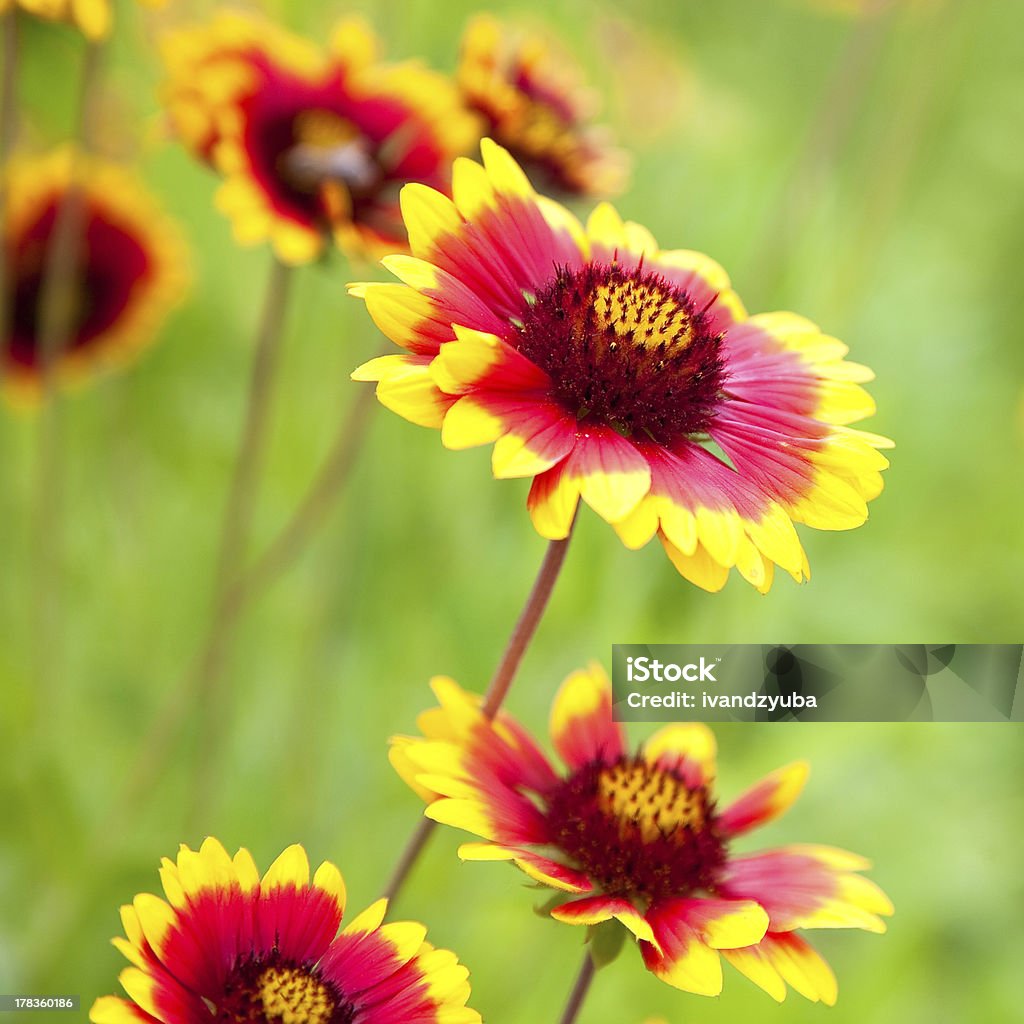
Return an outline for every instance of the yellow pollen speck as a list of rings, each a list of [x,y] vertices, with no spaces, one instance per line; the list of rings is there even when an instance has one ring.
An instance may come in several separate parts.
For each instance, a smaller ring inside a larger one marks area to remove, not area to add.
[[[686,347],[692,339],[691,319],[685,308],[675,299],[656,286],[627,279],[600,285],[595,289],[593,307],[598,326],[605,330],[611,330],[619,337],[628,338],[636,345],[649,348],[665,345],[667,349],[679,350]]]
[[[294,130],[297,143],[326,149],[345,144],[357,137],[359,133],[352,124],[335,113],[324,109],[312,109],[301,112],[295,119]]]
[[[276,1024],[327,1024],[334,1009],[334,1003],[329,991],[321,981],[302,968],[290,968],[270,967],[260,976],[257,985],[267,1020]]]
[[[598,778],[598,805],[604,814],[620,822],[620,830],[623,837],[638,830],[643,842],[651,842],[682,827],[701,828],[704,824],[704,814],[699,790],[691,790],[672,775],[644,763],[617,764],[604,770]]]

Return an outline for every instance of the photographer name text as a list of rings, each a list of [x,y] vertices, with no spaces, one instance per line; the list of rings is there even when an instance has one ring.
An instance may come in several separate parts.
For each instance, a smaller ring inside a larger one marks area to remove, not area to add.
[[[775,695],[755,691],[745,694],[728,694],[710,693],[704,690],[695,693],[679,690],[657,693],[642,693],[633,689],[626,696],[626,703],[631,709],[652,708],[706,709],[723,708],[753,708],[774,711],[780,709],[810,709],[818,707],[816,696],[791,693]],[[718,658],[709,660],[701,656],[699,660],[682,664],[645,657],[630,657],[626,659],[626,678],[629,683],[717,683],[715,673],[722,660]]]

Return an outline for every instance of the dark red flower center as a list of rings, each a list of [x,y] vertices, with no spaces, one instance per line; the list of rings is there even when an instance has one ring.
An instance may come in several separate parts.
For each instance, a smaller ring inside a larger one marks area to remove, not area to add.
[[[485,54],[471,54],[464,58],[459,69],[459,82],[467,106],[484,119],[484,133],[508,150],[540,192],[571,194],[587,191],[589,163],[596,155],[586,133],[579,124],[579,115],[571,95],[524,53],[501,53],[496,51]]]
[[[721,348],[722,335],[711,331],[706,309],[700,309],[686,293],[655,272],[590,262],[579,269],[560,268],[552,281],[528,301],[514,324],[518,334],[513,340],[521,352],[552,377],[554,396],[581,420],[592,418],[608,425],[625,436],[645,435],[662,444],[707,432],[718,405],[725,376]]]
[[[397,204],[398,191],[404,177],[396,175],[395,160],[403,161],[403,146],[410,147],[418,137],[415,124],[395,104],[366,102],[361,109],[346,98],[340,81],[332,76],[321,85],[304,84],[287,76],[268,72],[267,81],[242,104],[245,119],[244,141],[254,178],[279,214],[319,229],[350,222],[359,222],[385,235],[403,235]],[[372,122],[360,123],[360,116]]]
[[[316,969],[288,961],[275,953],[265,958],[251,957],[239,963],[227,976],[221,1001],[213,1008],[216,1021],[234,1024],[351,1024],[355,1017],[355,1008],[344,1000],[332,985],[319,976]]]
[[[571,125],[561,117],[557,110],[525,98],[510,112],[500,104],[503,97],[494,97],[499,102],[492,104],[488,96],[470,97],[469,108],[486,118],[486,134],[507,149],[540,192],[572,195],[585,190],[588,153]]]
[[[131,303],[135,291],[152,273],[151,256],[142,240],[123,224],[114,222],[86,199],[83,236],[79,241],[75,271],[72,276],[70,293],[59,298],[68,308],[69,331],[65,346],[70,350],[86,348],[117,325]],[[35,368],[42,362],[41,346],[40,301],[59,199],[55,196],[32,226],[8,248],[8,271],[13,288],[9,337],[5,344],[5,359],[14,365]]]
[[[612,765],[590,764],[580,769],[547,796],[547,815],[553,842],[608,894],[646,898],[683,897],[714,890],[718,873],[725,861],[725,843],[714,827],[713,802],[705,787],[691,788],[674,773],[638,757],[624,757]]]
[[[250,113],[247,143],[256,177],[285,210],[305,221],[326,223],[340,216],[350,216],[353,201],[371,196],[380,184],[381,171],[374,158],[370,142],[349,120],[327,106],[318,106],[315,97],[287,98],[293,105],[261,95]]]

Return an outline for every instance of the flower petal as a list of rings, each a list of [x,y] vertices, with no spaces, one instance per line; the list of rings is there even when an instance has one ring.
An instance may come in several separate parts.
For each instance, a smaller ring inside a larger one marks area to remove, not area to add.
[[[739,948],[760,941],[768,929],[768,914],[756,902],[727,900],[710,898],[670,900],[670,912],[696,931],[704,943],[715,949]],[[668,909],[663,907],[659,912],[659,916]]]
[[[676,988],[702,995],[716,996],[721,992],[723,980],[719,953],[701,941],[697,931],[669,906],[656,904],[648,911],[647,918],[658,944],[641,941],[640,946],[645,965],[661,980]]]
[[[462,860],[504,860],[511,861],[532,879],[560,890],[576,893],[590,892],[594,886],[585,874],[551,859],[525,850],[488,843],[469,843],[461,845],[458,852]]]
[[[765,908],[770,918],[772,931],[791,931],[798,928],[838,928],[853,927],[880,933],[887,929],[879,916],[893,913],[892,903],[875,884],[852,872],[867,865],[864,860],[844,851],[822,846],[792,845],[783,848],[731,859],[723,870],[719,891],[728,897],[754,900]]]
[[[731,804],[716,819],[716,825],[725,836],[732,836],[742,834],[782,815],[800,795],[809,773],[809,766],[803,761],[793,763],[777,770],[766,777]]]
[[[715,777],[716,740],[713,733],[704,723],[673,723],[660,729],[645,741],[643,748],[643,757],[648,761],[680,774],[688,786],[695,788],[709,784]]]
[[[550,540],[563,539],[568,536],[577,511],[580,495],[579,483],[567,470],[567,459],[535,477],[528,496],[527,506],[534,527],[541,536]]]
[[[382,405],[418,426],[441,428],[446,413],[455,399],[442,393],[430,373],[431,356],[410,355],[381,356],[364,363],[352,373],[352,379],[358,381],[378,381],[377,396]]]
[[[610,428],[594,426],[578,431],[576,445],[566,461],[566,472],[577,480],[581,498],[608,522],[613,523],[626,517],[649,490],[651,481],[651,471],[647,461],[630,442]]]
[[[569,902],[551,909],[551,916],[564,923],[580,925],[594,925],[613,918],[619,921],[638,938],[656,945],[656,938],[650,925],[642,914],[627,899],[603,895],[597,895]]]
[[[834,975],[826,961],[803,939],[791,932],[775,933],[770,932],[758,944],[742,949],[723,950],[723,954],[730,963],[780,1003],[785,999],[787,982],[802,995],[813,1002],[820,1001],[830,1006],[836,1004],[837,986]]]
[[[621,727],[612,720],[611,686],[604,671],[597,663],[592,663],[588,670],[577,671],[567,678],[557,692],[550,715],[550,732],[555,748],[570,768],[577,768],[596,760],[610,764],[622,756],[624,749],[624,737]]]

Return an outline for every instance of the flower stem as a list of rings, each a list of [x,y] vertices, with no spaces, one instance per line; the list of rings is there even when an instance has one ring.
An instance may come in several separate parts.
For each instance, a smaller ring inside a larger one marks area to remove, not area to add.
[[[915,38],[929,59],[912,63],[897,95],[887,105],[887,124],[864,161],[865,169],[861,172],[859,190],[864,199],[852,237],[848,239],[830,276],[832,283],[825,308],[838,310],[841,321],[870,286],[866,278],[878,271],[877,254],[887,238],[897,229],[899,205],[905,198],[907,183],[937,114],[950,99],[951,90],[956,89],[956,76],[948,74],[972,29],[970,4],[928,11],[930,22],[915,26]],[[885,161],[875,159],[878,152],[886,153]],[[923,12],[915,12],[919,22],[924,22]]]
[[[500,709],[507,695],[526,650],[535,633],[546,608],[563,565],[575,524],[575,517],[567,535],[564,539],[550,541],[533,586],[517,621],[485,695],[482,710],[486,719],[493,719]],[[422,818],[406,844],[383,894],[391,903],[395,900],[427,843],[437,823],[430,818]]]
[[[587,949],[579,972],[560,1020],[559,1024],[574,1024],[578,1016],[587,995],[595,974],[595,966],[589,951]]]
[[[0,72],[0,156],[6,159],[13,145],[16,132],[16,123],[18,59],[18,39],[17,8],[12,5],[0,17],[2,21],[2,40],[3,68]]]
[[[347,415],[342,419],[338,433],[324,463],[306,495],[290,519],[251,566],[243,571],[235,583],[233,601],[240,607],[269,586],[288,568],[301,553],[311,537],[322,524],[349,475],[356,455],[360,449],[370,420],[369,414],[375,403],[375,394],[372,388],[361,388]]]
[[[213,632],[217,632],[217,617],[222,614],[226,594],[234,582],[243,560],[254,508],[254,499],[260,476],[265,452],[272,392],[280,357],[282,330],[288,295],[288,286],[292,277],[289,267],[275,259],[272,264],[265,297],[251,372],[245,419],[222,528],[214,592],[215,623]]]
[[[17,19],[17,9],[12,5],[0,17],[0,27],[3,64],[0,74],[0,239],[6,239],[7,195],[7,163],[15,142],[17,127],[18,30]],[[8,335],[7,328],[10,314],[7,281],[7,247],[4,243],[0,248],[0,344],[6,347]],[[0,347],[0,385],[3,377],[5,360],[3,349]]]
[[[848,37],[805,134],[802,146],[767,223],[749,252],[746,271],[742,277],[768,292],[774,287],[787,261],[782,257],[813,210],[815,200],[820,196],[824,173],[848,141],[875,65],[889,28],[887,13],[893,0],[874,0],[869,11],[860,19]]]
[[[515,625],[499,664],[486,691],[482,710],[485,717],[491,720],[498,713],[507,695],[524,654],[535,633],[546,608],[563,565],[575,524],[575,518],[565,539],[550,541],[543,561],[526,603]]]
[[[437,824],[434,820],[423,817],[410,837],[392,874],[382,895],[391,903],[394,901],[415,864],[425,848]]]
[[[206,713],[200,716],[196,758],[196,775],[208,771],[228,696],[218,691],[233,625],[241,608],[236,584],[252,517],[254,500],[265,451],[270,405],[279,357],[291,275],[290,268],[275,259],[270,271],[258,330],[243,429],[222,527],[210,618],[202,648],[182,682],[174,688],[140,747],[142,756],[106,823],[108,828],[121,828],[135,806],[159,776],[175,746],[190,712],[202,705]],[[192,817],[197,814],[209,788],[206,784],[194,786]]]
[[[32,553],[33,567],[32,633],[36,683],[35,708],[45,707],[50,698],[59,655],[59,569],[61,545],[61,409],[54,390],[56,365],[72,336],[80,298],[76,283],[81,262],[86,213],[83,193],[78,181],[80,153],[88,148],[91,132],[91,108],[100,73],[102,46],[92,42],[86,46],[81,72],[79,102],[72,131],[68,182],[58,204],[44,259],[37,314],[40,401],[35,467]]]
[[[282,338],[290,285],[293,275],[289,266],[274,258],[267,283],[251,371],[244,423],[224,517],[214,587],[213,608],[204,646],[191,680],[183,712],[199,707],[200,698],[205,712],[200,716],[195,765],[198,780],[207,778],[229,703],[222,667],[229,649],[230,635],[240,608],[234,589],[245,555],[266,451],[273,391],[280,360]],[[211,787],[201,783],[192,787],[193,801],[192,818],[199,814]]]

